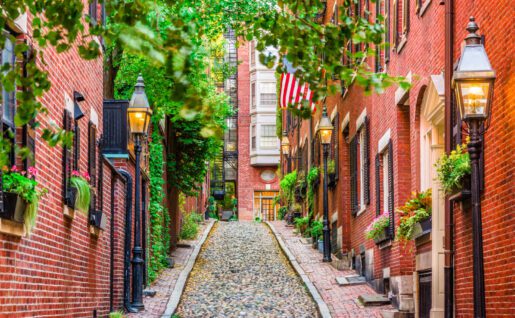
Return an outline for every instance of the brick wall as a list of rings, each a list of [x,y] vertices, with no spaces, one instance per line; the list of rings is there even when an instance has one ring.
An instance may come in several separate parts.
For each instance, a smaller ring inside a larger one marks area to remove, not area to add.
[[[250,165],[250,126],[251,122],[250,109],[250,82],[249,59],[249,43],[240,41],[240,45],[238,48],[238,60],[239,60],[237,81],[238,89],[238,172],[237,183],[238,215],[239,219],[245,221],[253,220],[253,203],[254,191],[278,191],[278,177],[270,182],[266,182],[261,179],[261,173],[265,170],[271,170],[275,172],[277,166],[267,167],[255,167]]]

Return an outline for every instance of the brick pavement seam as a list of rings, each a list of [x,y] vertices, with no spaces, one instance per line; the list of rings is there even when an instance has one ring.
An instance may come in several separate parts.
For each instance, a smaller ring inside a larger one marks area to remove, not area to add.
[[[318,311],[322,318],[333,318],[328,307],[315,286],[311,281],[299,264],[295,257],[291,252],[284,242],[281,237],[276,231],[273,225],[266,221],[265,223],[270,229],[277,241],[283,252],[286,256],[291,265],[300,277],[306,286],[310,294],[315,302],[316,302]]]
[[[194,265],[202,247],[209,236],[212,230],[214,225],[217,221],[210,220],[210,223],[204,232],[201,239],[190,256],[188,260],[186,265],[181,272],[173,290],[168,301],[165,311],[161,317],[164,318],[169,318],[173,316],[178,306],[185,286],[189,277],[191,271]]]

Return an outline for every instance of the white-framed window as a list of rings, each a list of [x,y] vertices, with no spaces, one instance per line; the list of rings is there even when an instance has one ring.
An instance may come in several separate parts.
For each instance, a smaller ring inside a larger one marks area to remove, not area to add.
[[[256,127],[257,126],[253,125],[251,127],[251,149],[254,150],[256,149]]]
[[[359,180],[358,184],[359,202],[359,209],[358,213],[366,208],[365,199],[365,172],[366,167],[365,164],[365,153],[366,133],[365,128],[361,127],[358,133],[358,140],[359,162]]]
[[[260,147],[263,148],[276,148],[278,145],[278,139],[276,135],[276,126],[277,125],[274,124],[270,125],[262,125],[261,127],[260,142]]]
[[[256,107],[256,84],[257,83],[253,82],[251,84],[251,107],[254,108]]]
[[[277,102],[276,88],[276,84],[274,83],[263,83],[261,84],[260,85],[260,105],[263,106],[276,106]]]

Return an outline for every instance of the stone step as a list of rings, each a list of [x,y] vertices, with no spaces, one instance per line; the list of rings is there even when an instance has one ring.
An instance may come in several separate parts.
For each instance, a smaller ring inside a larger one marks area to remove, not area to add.
[[[339,286],[362,285],[361,284],[366,284],[366,278],[362,276],[356,275],[346,275],[348,276],[336,277],[336,281]]]
[[[227,221],[233,216],[233,212],[231,211],[222,211],[221,221]]]
[[[370,294],[368,295],[359,295],[358,300],[365,306],[378,306],[390,304],[390,301],[386,296],[378,294]]]
[[[398,310],[383,310],[385,311],[380,311],[381,316],[384,318],[412,318],[414,317],[414,313],[402,312]]]

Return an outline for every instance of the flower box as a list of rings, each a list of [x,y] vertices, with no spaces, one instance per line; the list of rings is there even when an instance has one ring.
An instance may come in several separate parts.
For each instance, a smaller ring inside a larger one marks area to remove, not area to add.
[[[3,198],[4,210],[0,213],[0,217],[6,219],[19,223],[24,223],[24,217],[27,204],[18,194],[9,192],[3,192]]]
[[[378,245],[390,239],[390,235],[389,228],[384,228],[383,232],[381,232],[381,234],[374,238],[374,243]]]
[[[91,225],[103,230],[105,229],[106,225],[106,217],[104,213],[100,210],[93,210],[95,211],[90,211],[90,223]]]
[[[453,202],[462,202],[467,200],[470,199],[471,195],[471,175],[467,175],[463,177],[462,182],[462,188],[451,195],[449,196],[449,200]]]
[[[223,190],[215,190],[214,189],[213,194],[214,199],[219,200],[223,200],[225,195],[225,191]]]
[[[426,219],[419,222],[415,224],[415,227],[413,233],[413,238],[416,239],[427,234],[431,232],[432,228],[432,218],[430,217]]]

